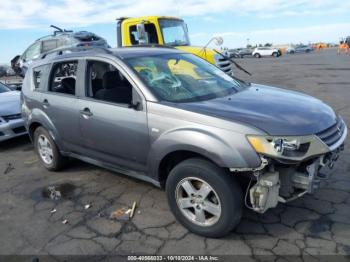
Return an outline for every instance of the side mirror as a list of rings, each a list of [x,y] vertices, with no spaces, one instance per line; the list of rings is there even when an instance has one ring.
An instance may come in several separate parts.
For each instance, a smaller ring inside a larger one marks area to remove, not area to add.
[[[143,23],[141,23],[136,25],[138,41],[139,41],[139,44],[148,44],[148,37],[147,33],[145,29],[145,24]]]
[[[213,38],[215,45],[220,46],[222,45],[224,41],[222,37],[218,36],[219,37],[215,37],[214,40]]]
[[[138,100],[137,102],[131,102],[131,105],[130,103],[129,108],[131,108],[137,111],[142,110],[141,104]]]

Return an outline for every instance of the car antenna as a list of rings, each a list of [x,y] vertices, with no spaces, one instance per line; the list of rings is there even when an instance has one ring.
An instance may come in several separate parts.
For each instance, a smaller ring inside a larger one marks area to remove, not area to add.
[[[230,61],[240,70],[251,76],[252,74],[243,68],[237,63],[234,60],[218,51],[214,49],[212,50],[224,58]]]

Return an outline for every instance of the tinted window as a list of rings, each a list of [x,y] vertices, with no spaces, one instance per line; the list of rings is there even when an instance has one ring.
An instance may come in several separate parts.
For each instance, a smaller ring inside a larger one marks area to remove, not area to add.
[[[10,89],[1,83],[0,84],[0,93],[2,93],[10,91]]]
[[[45,82],[45,78],[47,74],[49,67],[49,65],[42,65],[44,66],[40,66],[33,69],[33,77],[34,85],[35,89],[44,90]]]
[[[88,97],[104,101],[116,103],[121,104],[131,104],[132,98],[132,86],[122,73],[117,70],[113,65],[104,62],[96,61],[89,61],[87,71],[87,87],[86,94]]]
[[[52,71],[51,69],[50,84],[49,91],[54,92],[75,95],[76,84],[76,80],[78,61],[68,61],[70,62],[66,62],[58,63],[54,65]]]

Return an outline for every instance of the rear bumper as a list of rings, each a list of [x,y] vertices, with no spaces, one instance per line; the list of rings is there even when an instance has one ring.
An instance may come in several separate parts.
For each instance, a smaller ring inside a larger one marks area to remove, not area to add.
[[[0,122],[0,142],[3,141],[16,137],[23,135],[27,133],[27,131],[25,128],[24,120],[22,119],[15,119],[17,120],[12,120],[8,122],[3,122],[5,121]]]

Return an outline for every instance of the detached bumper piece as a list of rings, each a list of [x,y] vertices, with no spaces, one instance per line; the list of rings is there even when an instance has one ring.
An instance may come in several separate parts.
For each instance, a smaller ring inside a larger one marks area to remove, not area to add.
[[[276,207],[279,202],[285,203],[296,199],[308,193],[313,194],[320,186],[321,180],[328,179],[329,177],[319,172],[322,167],[327,166],[331,169],[334,165],[334,162],[339,158],[339,152],[344,149],[343,145],[336,150],[327,154],[301,164],[296,167],[270,167],[271,171],[262,172],[257,175],[257,182],[249,189],[250,203],[253,210],[260,213],[264,213],[267,209]]]

